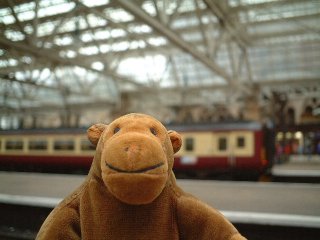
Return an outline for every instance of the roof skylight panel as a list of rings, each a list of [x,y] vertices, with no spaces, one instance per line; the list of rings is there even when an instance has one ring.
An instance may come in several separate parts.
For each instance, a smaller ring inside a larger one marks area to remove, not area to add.
[[[146,47],[146,43],[142,40],[134,40],[130,42],[130,44],[129,49],[133,49],[144,48]]]
[[[88,27],[87,24],[82,17],[76,16],[78,17],[73,17],[66,20],[64,22],[61,26],[59,26],[58,32],[60,33],[71,32],[78,31],[84,29],[85,29]]]
[[[17,5],[14,6],[14,11],[19,14],[19,13],[23,13],[33,11],[33,10],[35,7],[35,2],[27,2],[29,3],[24,3]]]
[[[97,46],[86,46],[88,47],[83,47],[79,49],[79,53],[83,55],[95,55],[99,53],[99,50]]]
[[[8,29],[7,31],[6,29],[4,33],[7,38],[13,41],[20,41],[25,39],[25,35],[19,31],[12,30]]]
[[[156,16],[157,14],[157,12],[153,3],[151,2],[153,1],[144,1],[141,7],[143,7],[141,8],[145,10],[145,13],[146,11],[149,15],[153,16]]]
[[[313,14],[320,13],[320,1],[316,2],[310,1],[311,2],[305,1],[301,1],[303,2],[288,4],[278,5],[275,7],[264,8],[258,9],[251,9],[249,8],[247,12],[242,19],[247,17],[250,22],[263,21],[274,20],[301,16]]]
[[[1,19],[5,16],[11,15],[11,10],[8,8],[4,8],[0,9],[0,19]]]
[[[92,34],[88,31],[86,32],[81,34],[80,38],[82,42],[92,42],[94,40]]]
[[[6,16],[1,16],[0,18],[0,22],[1,22],[5,25],[11,24],[15,23],[15,18],[11,15],[4,15]]]
[[[166,44],[167,44],[167,39],[166,39],[163,37],[151,37],[147,40],[148,42],[148,43],[154,46],[162,46]]]
[[[82,0],[81,2],[87,6],[90,7],[100,6],[108,4],[111,1],[107,0],[93,0],[95,1],[91,0]]]
[[[114,38],[126,36],[126,32],[122,29],[112,29],[110,32],[112,38]]]
[[[103,26],[107,25],[107,20],[97,16],[93,14],[89,14],[88,16],[87,14],[87,19],[90,26],[90,27],[94,27]]]
[[[26,21],[34,19],[35,15],[35,12],[32,10],[28,10],[30,11],[21,12],[23,13],[18,13],[17,16],[20,22]]]
[[[37,31],[38,37],[41,37],[46,36],[51,34],[55,27],[57,23],[58,25],[58,21],[54,21],[52,22],[46,22],[38,25],[38,33]]]
[[[66,37],[59,38],[55,38],[54,42],[56,42],[54,43],[60,46],[64,46],[72,44],[73,40],[73,38],[69,36],[64,36]]]
[[[122,9],[118,8],[117,9],[113,8],[108,8],[104,10],[104,12],[107,16],[111,18],[113,22],[118,22],[116,23],[124,22],[128,22],[134,20],[134,16],[129,13],[126,11]]]
[[[125,50],[129,49],[129,47],[130,45],[128,41],[123,41],[121,42],[112,44],[111,46],[111,50],[115,52],[121,51],[125,51]]]
[[[241,0],[241,5],[249,5],[263,3],[270,2],[274,2],[279,0]],[[237,0],[235,1],[238,2]],[[232,0],[230,0],[228,0],[230,1]],[[234,1],[236,0],[233,0]]]
[[[39,17],[51,16],[63,13],[66,13],[74,9],[76,5],[74,2],[66,2],[56,5],[51,5],[44,7],[39,8],[38,14],[38,18]],[[44,2],[43,0],[42,2]]]
[[[140,33],[148,33],[152,32],[152,30],[148,25],[144,24],[139,24],[133,23],[128,26],[128,31],[130,32],[134,32],[139,34]]]

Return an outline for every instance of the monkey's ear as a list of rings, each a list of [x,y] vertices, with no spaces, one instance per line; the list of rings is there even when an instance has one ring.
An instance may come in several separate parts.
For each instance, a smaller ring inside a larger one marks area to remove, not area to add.
[[[168,134],[169,136],[171,141],[174,153],[175,153],[179,151],[182,144],[182,142],[180,134],[179,135],[176,131],[170,130],[169,129]]]
[[[99,123],[97,124],[95,124],[88,128],[87,132],[87,136],[89,140],[92,144],[96,146],[98,142],[103,131],[104,131],[107,126],[107,125]]]

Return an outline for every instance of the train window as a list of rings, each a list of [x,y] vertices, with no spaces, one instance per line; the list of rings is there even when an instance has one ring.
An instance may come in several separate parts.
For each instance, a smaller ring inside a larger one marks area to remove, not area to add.
[[[218,147],[219,151],[223,151],[227,150],[227,138],[225,137],[220,137],[218,140]]]
[[[46,150],[48,145],[47,141],[45,140],[32,140],[30,141],[29,142],[29,150]]]
[[[74,141],[72,140],[58,140],[54,141],[54,150],[74,150]]]
[[[237,137],[237,148],[244,148],[245,146],[245,138],[243,137]]]
[[[188,151],[193,151],[194,147],[194,139],[192,138],[186,138],[185,141],[185,150]]]
[[[23,148],[23,141],[21,140],[8,140],[7,139],[6,144],[5,146],[7,150],[22,150]]]
[[[87,139],[83,139],[82,141],[81,139],[81,150],[86,151],[96,150],[95,149],[96,147],[88,140]]]

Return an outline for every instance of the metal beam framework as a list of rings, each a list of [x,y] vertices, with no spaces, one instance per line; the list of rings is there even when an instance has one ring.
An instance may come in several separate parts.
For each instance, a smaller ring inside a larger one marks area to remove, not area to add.
[[[158,32],[162,34],[162,35],[166,37],[179,47],[185,51],[190,54],[195,58],[199,60],[216,73],[220,76],[224,78],[227,82],[231,82],[232,78],[219,66],[214,62],[203,54],[197,50],[191,45],[186,42],[182,39],[170,29],[159,22],[146,13],[131,2],[123,0],[119,0],[118,3],[127,10],[135,16],[154,28]]]
[[[73,79],[78,88],[68,90],[72,96],[83,96],[81,103],[72,102],[75,109],[93,108],[95,102],[100,108],[105,104],[112,108],[121,109],[121,98],[129,95],[130,100],[136,100],[145,94],[155,95],[149,99],[157,105],[177,105],[183,101],[185,105],[202,102],[208,104],[205,99],[208,95],[210,104],[217,100],[219,104],[229,97],[235,98],[252,94],[255,86],[259,86],[261,93],[273,91],[286,91],[291,97],[298,88],[304,89],[304,94],[298,96],[307,98],[315,95],[314,89],[319,89],[320,49],[319,27],[320,15],[320,1],[312,0],[308,1],[292,0],[264,1],[180,0],[141,0],[137,1],[111,0],[98,6],[81,0],[60,1],[28,0],[24,1],[6,0],[0,2],[0,51],[0,82],[7,100],[0,103],[0,107],[11,111],[22,102],[22,95],[27,99],[31,110],[40,111],[50,109],[57,112],[59,105],[35,104],[32,109],[32,101],[36,102],[43,94],[28,93],[27,89],[37,89],[39,93],[49,91],[55,92],[63,98],[55,101],[69,104],[63,93],[70,85],[70,79],[59,78],[57,74],[47,85],[45,80],[38,81],[27,77],[46,68],[54,75],[54,71],[79,67],[94,75],[102,76],[102,81],[88,77],[79,69],[82,79]],[[183,97],[174,102],[176,98],[169,99],[175,93]],[[16,98],[11,90],[21,91]],[[69,8],[60,12],[58,5]],[[140,105],[142,110],[147,101],[143,100]],[[58,11],[47,11],[52,7],[57,7]],[[219,94],[215,95],[219,90],[224,97],[219,99]],[[94,87],[98,88],[94,94],[90,91]],[[114,102],[100,100],[114,98]],[[17,104],[10,104],[10,100],[17,100]],[[18,79],[29,79],[22,82]],[[70,76],[66,73],[60,76]],[[210,97],[210,93],[216,96]]]
[[[101,74],[105,74],[108,76],[118,80],[121,81],[135,85],[139,87],[144,87],[144,85],[142,85],[128,78],[126,78],[108,70],[106,70],[103,72],[97,70],[93,68],[83,64],[79,61],[72,59],[68,59],[62,58],[58,56],[53,52],[49,50],[42,49],[40,50],[36,48],[30,46],[17,43],[11,41],[0,37],[0,45],[22,51],[44,59],[48,59],[52,62],[58,65],[77,66],[84,68],[91,71],[100,73]]]

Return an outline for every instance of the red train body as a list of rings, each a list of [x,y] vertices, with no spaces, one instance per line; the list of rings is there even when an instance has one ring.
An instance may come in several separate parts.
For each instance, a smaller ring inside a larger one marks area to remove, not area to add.
[[[239,123],[225,123],[193,125],[170,125],[166,128],[176,130],[181,134],[183,143],[182,147],[176,156],[174,167],[174,171],[180,176],[199,177],[205,177],[219,175],[253,176],[256,177],[265,171],[272,163],[273,154],[270,154],[274,145],[270,136],[270,131],[266,131],[259,123],[253,122],[243,122]],[[85,129],[62,129],[42,130],[39,129],[35,130],[26,130],[0,131],[0,166],[1,170],[43,171],[49,172],[87,172],[91,164],[95,150],[86,138]]]

